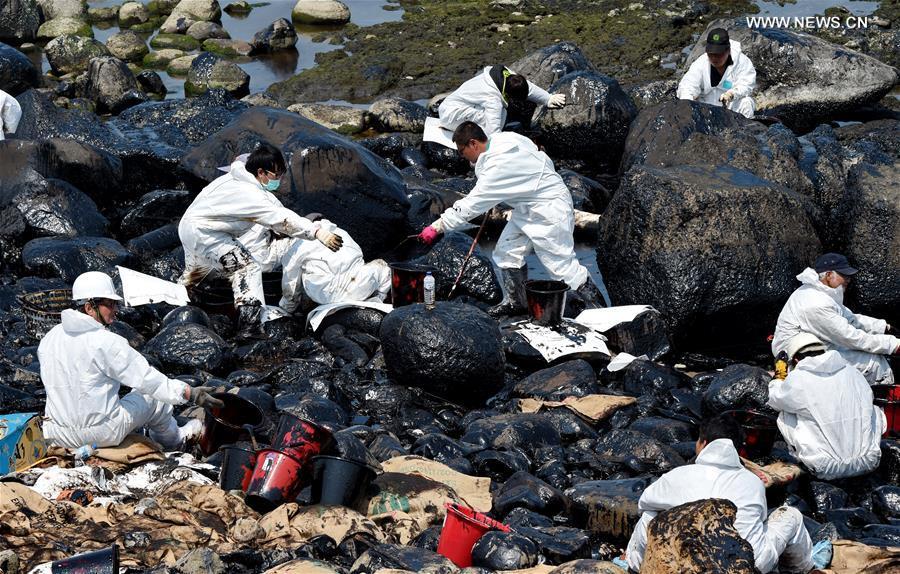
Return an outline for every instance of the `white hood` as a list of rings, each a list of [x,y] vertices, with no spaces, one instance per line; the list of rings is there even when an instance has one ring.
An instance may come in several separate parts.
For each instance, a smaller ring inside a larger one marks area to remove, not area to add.
[[[86,314],[72,309],[67,309],[62,311],[61,316],[61,323],[66,333],[73,336],[83,333],[93,331],[102,330],[105,328],[99,322]]]
[[[796,366],[794,370],[801,371],[805,371],[823,377],[832,376],[848,365],[840,354],[832,350],[813,357],[809,357],[800,361]]]
[[[262,189],[257,179],[247,171],[245,162],[237,160],[231,164],[228,174],[235,180],[240,182],[253,184]]]
[[[807,268],[796,277],[803,285],[807,285],[820,291],[826,294],[839,304],[843,304],[843,289],[838,289],[832,288],[822,282],[819,278],[818,273],[812,268]]]
[[[716,466],[726,468],[738,468],[742,467],[739,455],[733,443],[730,439],[716,439],[706,445],[697,457],[696,462],[698,464]]]

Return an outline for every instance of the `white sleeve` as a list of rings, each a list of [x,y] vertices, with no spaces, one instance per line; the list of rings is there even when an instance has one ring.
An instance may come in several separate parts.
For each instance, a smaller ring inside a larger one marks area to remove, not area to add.
[[[248,220],[273,230],[282,235],[304,239],[314,239],[318,226],[311,221],[286,208],[274,205],[263,200],[259,201],[252,200],[241,204],[240,215]]]
[[[22,113],[21,107],[15,98],[9,95],[4,93],[0,100],[2,100],[2,111],[2,121],[0,121],[0,132],[4,132],[12,134],[16,132]]]
[[[527,83],[529,90],[527,98],[530,101],[540,105],[547,105],[549,102],[550,96],[549,92],[529,81]]]
[[[705,59],[702,56],[694,61],[681,79],[678,86],[676,94],[678,99],[695,100],[700,96],[702,91],[703,71],[703,65],[700,61]]]
[[[509,197],[510,182],[503,175],[502,165],[488,165],[482,169],[482,173],[475,186],[468,195],[458,200],[440,216],[442,230],[446,233],[462,226],[474,217],[486,212]],[[492,158],[487,160],[493,164],[501,160]]]
[[[848,317],[848,318],[854,325],[872,334],[884,334],[887,327],[887,322],[884,320],[871,317],[861,314],[855,314],[851,312],[852,318]]]
[[[756,84],[756,71],[751,61],[747,56],[742,54],[740,60],[740,66],[735,65],[733,86],[731,89],[737,98],[743,97],[751,95],[755,88]]]
[[[502,98],[498,90],[497,95],[492,95],[486,98],[483,104],[484,116],[484,125],[481,126],[486,135],[489,136],[502,131],[504,118],[504,108]]]
[[[799,414],[807,412],[806,401],[803,400],[802,393],[798,385],[793,384],[793,377],[790,374],[785,380],[775,379],[769,382],[768,391],[768,406],[778,411]]]
[[[149,364],[142,354],[131,348],[123,338],[114,339],[110,337],[105,345],[101,346],[102,352],[101,356],[105,364],[100,365],[105,375],[141,393],[166,404],[179,405],[186,402],[185,391],[188,385],[182,381],[168,378]]]
[[[890,335],[870,333],[854,325],[850,319],[832,306],[815,306],[804,310],[807,324],[811,333],[826,342],[851,350],[856,350],[876,354],[891,354],[900,344],[900,339]]]

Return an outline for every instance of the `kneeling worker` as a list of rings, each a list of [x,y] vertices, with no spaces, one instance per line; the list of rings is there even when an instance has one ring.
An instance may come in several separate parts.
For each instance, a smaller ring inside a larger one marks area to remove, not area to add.
[[[41,379],[46,391],[46,407],[43,428],[45,437],[54,444],[73,449],[86,444],[107,447],[119,445],[126,436],[136,430],[147,427],[151,437],[167,449],[177,449],[185,439],[199,436],[201,422],[195,418],[180,428],[173,416],[173,406],[190,401],[199,406],[220,407],[224,404],[209,394],[210,387],[192,387],[181,381],[169,378],[150,366],[145,358],[130,346],[126,339],[106,329],[116,318],[119,297],[109,276],[99,272],[87,272],[76,278],[71,291],[76,308],[62,311],[60,324],[51,329],[38,346]],[[121,384],[134,390],[120,399],[118,394]]]
[[[768,406],[780,411],[777,424],[782,435],[792,451],[816,477],[826,480],[851,477],[868,473],[877,467],[881,459],[880,438],[886,427],[885,415],[881,409],[873,404],[873,393],[864,376],[855,368],[847,363],[837,351],[826,351],[826,346],[813,335],[802,332],[791,339],[786,351],[793,368],[784,380],[776,379],[769,383]]]
[[[665,474],[643,491],[637,507],[643,512],[627,547],[626,557],[629,568],[639,573],[647,542],[647,526],[659,512],[690,502],[712,498],[727,499],[738,508],[733,527],[753,548],[756,568],[764,574],[772,571],[781,563],[791,572],[807,572],[814,567],[824,568],[831,559],[831,545],[827,540],[817,544],[814,549],[800,512],[794,508],[783,506],[768,514],[765,487],[758,477],[743,467],[735,445],[740,443],[741,428],[731,416],[717,416],[701,426],[696,448],[696,463],[678,467]]]
[[[708,32],[705,53],[693,62],[680,81],[677,90],[678,99],[696,100],[705,103],[725,107],[748,118],[753,118],[755,113],[755,102],[751,96],[756,86],[756,72],[752,62],[741,50],[740,43],[729,39],[728,32],[720,27]]]

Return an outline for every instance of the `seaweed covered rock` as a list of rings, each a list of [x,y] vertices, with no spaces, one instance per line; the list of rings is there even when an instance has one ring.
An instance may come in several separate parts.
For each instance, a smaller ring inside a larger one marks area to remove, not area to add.
[[[44,51],[52,71],[59,75],[87,70],[91,60],[96,57],[109,56],[110,52],[108,48],[100,42],[94,39],[75,35],[64,35],[56,38],[47,43]]]
[[[208,371],[215,371],[222,365],[226,355],[227,344],[220,336],[203,325],[191,322],[171,322],[146,344],[144,349],[146,353],[155,357],[169,370],[176,373],[191,372],[195,369],[200,369]]]
[[[756,574],[753,548],[737,531],[733,525],[738,510],[732,502],[722,499],[707,499],[684,504],[659,513],[648,526],[647,544],[641,570],[658,574]]]
[[[300,213],[318,212],[350,233],[362,249],[366,259],[373,258],[394,246],[408,234],[404,224],[409,205],[403,191],[402,178],[395,168],[360,145],[292,112],[258,107],[249,109],[233,122],[184,156],[181,164],[195,176],[205,181],[211,181],[222,174],[216,168],[230,163],[237,154],[250,152],[259,140],[278,146],[289,160],[289,180],[285,180],[278,197],[286,207]]]
[[[221,88],[238,98],[249,95],[249,88],[250,76],[236,64],[209,52],[203,52],[192,61],[185,85],[185,92],[189,95],[197,95],[212,89]]]
[[[550,93],[562,93],[566,95],[566,105],[558,109],[541,108],[533,121],[543,134],[547,151],[554,158],[578,159],[601,171],[613,172],[617,170],[628,132],[628,128],[637,111],[631,99],[621,88],[616,80],[596,72],[573,72],[557,81],[550,87]]]
[[[821,249],[801,196],[744,171],[729,167],[695,166],[659,168],[640,166],[629,170],[601,221],[598,263],[606,284],[618,304],[649,304],[661,312],[675,340],[684,341],[690,331],[692,339],[752,336],[765,337],[783,302],[796,286],[795,274],[815,258]]]
[[[497,323],[485,313],[469,305],[439,301],[433,310],[428,310],[421,304],[409,305],[395,309],[383,319],[380,333],[386,366],[392,378],[402,384],[422,388],[437,395],[469,402],[484,400],[498,390],[503,383],[505,360]]]

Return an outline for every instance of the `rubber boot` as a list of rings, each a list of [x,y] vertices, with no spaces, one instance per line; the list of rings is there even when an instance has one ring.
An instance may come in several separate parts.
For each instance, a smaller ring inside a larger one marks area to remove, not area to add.
[[[585,280],[585,282],[575,291],[584,303],[586,309],[599,308],[605,308],[606,304],[603,295],[590,277]]]
[[[526,311],[526,297],[524,284],[527,277],[527,267],[515,269],[505,269],[501,268],[501,280],[504,293],[504,297],[503,301],[487,310],[488,314],[496,318],[501,316],[505,316],[521,314]]]
[[[262,310],[262,305],[257,302],[252,305],[242,305],[237,308],[238,312],[238,331],[235,337],[240,340],[263,340],[269,338],[263,328],[261,320]]]

